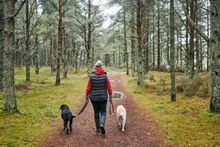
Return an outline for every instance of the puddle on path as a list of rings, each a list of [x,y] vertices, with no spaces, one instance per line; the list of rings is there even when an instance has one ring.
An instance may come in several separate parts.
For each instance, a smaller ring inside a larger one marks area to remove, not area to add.
[[[119,79],[113,79],[115,80],[110,80],[111,83],[118,83],[122,81]]]
[[[112,97],[114,100],[118,100],[123,98],[124,97],[124,93],[123,93],[119,91],[113,91]]]

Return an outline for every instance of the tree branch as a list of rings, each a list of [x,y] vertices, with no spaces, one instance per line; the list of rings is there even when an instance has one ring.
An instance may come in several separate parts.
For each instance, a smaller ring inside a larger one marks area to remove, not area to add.
[[[24,0],[21,4],[18,9],[12,17],[16,17],[19,13],[24,4],[25,4],[26,0]]]

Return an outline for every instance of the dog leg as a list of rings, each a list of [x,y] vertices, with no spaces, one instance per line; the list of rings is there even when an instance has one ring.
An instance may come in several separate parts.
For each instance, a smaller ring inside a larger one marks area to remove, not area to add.
[[[125,121],[123,118],[122,125],[122,130],[124,133]]]
[[[72,118],[69,122],[70,133],[71,131],[72,133],[72,123],[73,119]]]
[[[123,133],[124,131],[124,127],[125,125],[123,123],[122,128]]]
[[[64,131],[66,129],[67,132],[65,133],[68,134],[68,128],[67,124],[68,126],[68,121],[64,121]]]

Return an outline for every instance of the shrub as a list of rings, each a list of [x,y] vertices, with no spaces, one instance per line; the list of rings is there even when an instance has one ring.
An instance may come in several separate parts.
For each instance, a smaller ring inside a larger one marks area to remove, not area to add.
[[[161,65],[159,71],[169,72],[167,71],[169,71],[169,67],[168,67],[165,65]]]
[[[207,81],[202,83],[204,84],[200,86],[197,91],[197,95],[204,98],[208,98],[210,94],[210,87]]]
[[[149,80],[155,82],[156,81],[154,77],[154,75],[150,75],[150,76]]]
[[[184,72],[185,71],[183,67],[179,66],[176,66],[176,70],[175,68],[176,72]]]
[[[188,96],[192,96],[195,92],[193,88],[193,81],[188,78],[188,77],[185,76],[181,78],[179,82],[182,86],[183,91],[184,95]]]
[[[181,83],[176,83],[176,88],[177,92],[183,92],[183,88]]]
[[[202,86],[204,82],[202,81],[204,81],[201,77],[197,76],[195,76],[193,80],[193,88],[196,92],[200,87],[201,86]]]
[[[162,87],[162,90],[165,91],[166,81],[164,77],[160,77],[160,83]]]

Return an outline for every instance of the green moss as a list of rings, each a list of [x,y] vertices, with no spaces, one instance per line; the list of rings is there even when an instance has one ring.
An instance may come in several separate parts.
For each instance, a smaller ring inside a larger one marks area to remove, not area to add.
[[[180,93],[177,94],[177,102],[171,102],[169,92],[160,90],[162,88],[152,88],[152,85],[156,85],[162,75],[166,79],[166,83],[170,83],[169,80],[168,73],[154,72],[154,76],[157,82],[152,82],[149,80],[145,80],[147,86],[141,88],[136,86],[136,82],[130,77],[126,77],[124,85],[128,91],[132,94],[135,101],[140,107],[144,109],[156,120],[167,135],[167,141],[170,141],[176,144],[176,146],[220,146],[220,114],[209,113],[209,99],[205,99],[197,96],[191,97],[187,97]],[[207,75],[206,77],[203,73],[202,77],[204,80],[209,81]],[[176,78],[180,78],[181,74]]]
[[[79,103],[80,99],[85,92],[86,80],[86,74],[72,74],[68,75],[68,79],[62,79],[61,82],[62,84],[59,86],[55,86],[55,76],[50,73],[50,69],[46,67],[40,68],[40,74],[36,75],[34,72],[34,68],[31,69],[31,79],[32,81],[28,88],[22,88],[22,87],[17,90],[17,102],[19,113],[9,114],[2,111],[2,93],[0,93],[0,146],[35,146],[39,143],[49,130],[54,128],[57,124],[61,122],[60,117],[59,106],[64,103],[69,105],[72,109],[74,111],[75,106]],[[22,66],[16,69],[16,84],[24,83],[25,77],[25,70]]]

